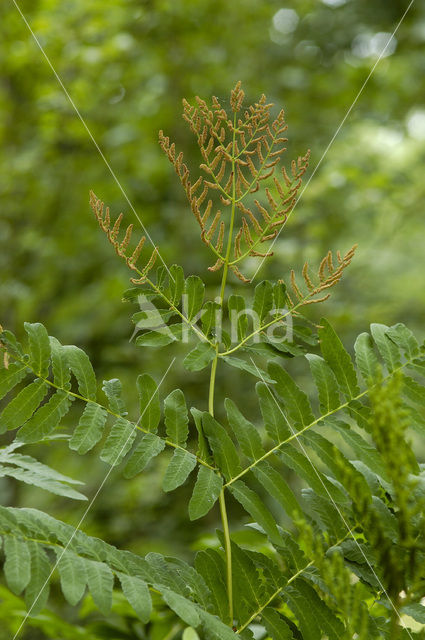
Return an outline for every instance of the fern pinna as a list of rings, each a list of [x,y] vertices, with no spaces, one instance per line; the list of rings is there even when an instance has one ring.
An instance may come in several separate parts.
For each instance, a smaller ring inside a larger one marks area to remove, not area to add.
[[[194,484],[187,511],[191,521],[203,517],[217,504],[222,522],[216,546],[197,552],[193,565],[154,552],[143,557],[113,547],[36,509],[0,507],[0,533],[5,557],[4,571],[8,587],[16,594],[23,593],[30,615],[35,615],[46,605],[50,582],[58,579],[67,602],[76,606],[88,589],[101,613],[109,613],[114,589],[121,588],[143,628],[143,638],[152,638],[151,605],[168,607],[180,624],[170,627],[167,638],[201,639],[254,638],[321,640],[423,637],[414,628],[425,623],[424,540],[424,477],[409,440],[410,431],[419,439],[425,435],[425,350],[404,325],[375,325],[356,339],[354,363],[330,324],[323,318],[315,335],[300,314],[302,307],[325,299],[351,261],[355,247],[342,256],[327,253],[314,276],[306,264],[299,279],[292,270],[286,280],[259,282],[251,298],[226,293],[229,270],[245,283],[250,278],[238,268],[245,258],[269,256],[270,250],[257,251],[259,244],[273,242],[293,209],[309,154],[274,176],[283,155],[284,112],[269,124],[271,106],[264,98],[242,113],[243,95],[239,82],[231,93],[231,118],[214,97],[211,108],[199,98],[195,107],[184,102],[184,115],[197,139],[203,159],[203,175],[192,182],[182,156],[161,132],[160,144],[175,167],[201,229],[202,238],[217,259],[212,269],[222,274],[218,300],[205,300],[205,287],[199,275],[185,276],[181,266],[159,266],[152,275],[157,249],[138,267],[144,240],[129,250],[132,227],[120,235],[121,215],[112,223],[109,210],[91,193],[91,207],[107,238],[136,275],[125,297],[141,304],[134,316],[138,346],[160,348],[176,342],[192,344],[182,364],[190,371],[211,370],[205,404],[188,409],[183,391],[177,388],[163,399],[156,379],[146,372],[135,381],[141,415],[137,421],[128,414],[118,378],[98,383],[87,353],[74,346],[64,346],[39,323],[26,324],[27,344],[23,347],[9,330],[1,330],[0,396],[7,399],[0,415],[0,431],[18,430],[15,438],[0,451],[0,473],[71,499],[85,499],[77,482],[51,469],[26,453],[32,444],[67,438],[70,448],[82,455],[97,447],[100,459],[110,466],[121,465],[124,477],[132,478],[164,451],[173,451],[163,478],[163,491],[172,492],[188,481]],[[215,400],[215,382],[218,365],[246,371],[257,379],[255,388],[261,420],[250,420],[231,398]],[[256,535],[256,549],[232,540],[229,506],[236,501],[247,514],[247,525]],[[308,395],[287,371],[292,358],[309,365],[316,392]],[[72,403],[80,405],[80,420],[68,436],[58,430]],[[288,469],[303,488],[295,491],[286,480]],[[290,317],[294,340],[285,332]]]

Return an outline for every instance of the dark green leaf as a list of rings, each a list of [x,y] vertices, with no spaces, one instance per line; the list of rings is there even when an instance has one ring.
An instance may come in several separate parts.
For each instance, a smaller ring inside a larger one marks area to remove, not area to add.
[[[92,400],[96,400],[96,394],[97,386],[94,372],[88,356],[83,350],[75,346],[64,346],[63,348],[65,351],[69,366],[72,372],[75,376],[77,380],[80,394],[85,398]]]
[[[186,369],[190,371],[199,371],[207,367],[214,358],[216,354],[216,348],[207,342],[200,342],[194,349],[187,354],[183,361],[183,364]]]
[[[257,430],[252,423],[249,422],[238,409],[233,401],[226,397],[225,406],[229,423],[241,448],[243,453],[252,461],[262,457],[265,453],[261,443],[261,439]]]
[[[282,540],[273,517],[269,510],[264,505],[264,503],[256,493],[247,487],[245,483],[238,479],[230,485],[229,489],[234,497],[241,503],[244,508],[252,517],[264,530],[272,542],[278,545],[282,545]]]
[[[271,361],[268,368],[270,374],[276,382],[276,391],[282,397],[284,401],[290,417],[294,422],[294,426],[298,428],[307,426],[316,420],[315,419],[307,395],[298,387],[286,371],[281,366]]]
[[[356,373],[350,356],[343,346],[341,341],[327,320],[322,318],[320,322],[321,326],[318,332],[322,354],[325,359],[333,371],[342,392],[346,398],[348,400],[359,394],[360,391],[358,385]]]
[[[122,385],[120,380],[116,378],[104,381],[102,388],[108,400],[108,405],[111,412],[122,416],[128,415],[127,414],[125,403],[121,396],[122,392]]]
[[[192,521],[204,516],[211,510],[219,496],[223,483],[221,476],[207,467],[200,465],[198,475],[189,504],[189,516]]]
[[[50,342],[46,328],[40,323],[24,323],[25,329],[29,337],[30,361],[29,363],[37,376],[43,377],[47,377],[49,369],[50,357]]]
[[[107,438],[104,446],[100,455],[101,460],[113,466],[120,464],[120,463],[130,449],[137,434],[137,426],[120,416],[115,422]]]
[[[254,364],[251,364],[243,359],[232,356],[222,356],[222,359],[229,365],[238,369],[245,371],[267,383],[274,384],[274,380],[262,369]]]
[[[95,446],[102,436],[104,427],[107,417],[107,413],[104,408],[97,404],[92,402],[88,402],[80,419],[79,423],[72,436],[69,443],[70,448],[77,451],[81,454],[85,454]]]
[[[37,379],[30,384],[22,389],[18,394],[5,408],[0,415],[0,434],[7,430],[11,430],[16,429],[24,424],[32,415],[46,395],[48,388],[47,384],[42,379]]]
[[[167,435],[172,442],[181,445],[185,445],[188,435],[188,415],[185,398],[183,393],[180,389],[176,389],[169,394],[165,399],[164,404],[165,422]]]
[[[40,407],[18,432],[19,440],[29,443],[39,441],[54,431],[59,424],[61,419],[68,411],[70,407],[72,398],[64,391],[59,390],[51,397],[47,403]]]
[[[158,386],[155,380],[150,375],[145,373],[138,376],[137,381],[137,386],[140,402],[140,425],[143,429],[153,433],[157,431],[161,415],[161,410],[159,397]]]
[[[150,618],[152,607],[152,603],[148,586],[145,581],[138,577],[128,575],[118,572],[118,576],[121,583],[124,596],[137,614],[143,623],[147,623]]]
[[[186,317],[191,321],[196,316],[201,309],[203,304],[205,286],[201,279],[197,276],[193,275],[187,278],[185,284],[186,304],[184,309]]]
[[[269,386],[262,382],[258,382],[256,385],[256,390],[259,400],[261,412],[266,430],[272,440],[276,443],[284,442],[292,433],[282,409],[280,407],[278,402]]]
[[[232,441],[224,428],[208,413],[204,411],[202,421],[203,428],[213,452],[216,463],[227,480],[238,475],[241,471],[238,453]]]
[[[152,458],[158,455],[165,448],[165,441],[156,435],[151,433],[148,433],[143,435],[140,441],[132,453],[124,469],[124,476],[127,478],[132,478],[143,470]]]
[[[172,491],[184,483],[187,478],[196,465],[196,457],[187,451],[180,449],[176,449],[166,471],[163,481],[162,489],[166,492]]]

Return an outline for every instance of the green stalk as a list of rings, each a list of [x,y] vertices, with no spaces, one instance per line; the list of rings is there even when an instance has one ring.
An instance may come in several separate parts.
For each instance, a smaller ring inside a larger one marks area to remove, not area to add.
[[[226,564],[226,576],[230,626],[233,626],[233,594],[232,571],[232,561],[231,542],[224,490],[224,487],[220,494],[219,499],[220,513],[223,527]],[[227,244],[220,291],[220,305],[222,306],[223,302],[233,237],[233,232],[236,207],[236,186],[235,163],[235,145],[236,135],[237,113],[234,113],[233,130],[232,169],[232,203],[231,214]],[[209,391],[209,412],[212,417],[214,414],[214,398],[215,382],[218,359],[218,350],[219,346],[216,342],[216,354],[211,366],[211,371]]]
[[[233,626],[233,594],[232,571],[232,562],[231,543],[225,499],[224,487],[220,493],[219,499],[220,511],[222,521],[225,544],[226,564],[226,576],[227,590],[229,609],[229,614],[230,626]]]

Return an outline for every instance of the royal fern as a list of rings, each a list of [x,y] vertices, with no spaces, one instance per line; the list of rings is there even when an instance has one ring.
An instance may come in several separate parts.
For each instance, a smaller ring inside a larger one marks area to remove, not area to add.
[[[148,373],[141,374],[135,382],[141,413],[137,420],[128,414],[119,379],[98,382],[87,353],[74,346],[62,346],[41,323],[24,324],[28,341],[23,346],[9,330],[0,331],[3,366],[0,370],[1,432],[16,431],[13,442],[0,450],[0,474],[29,483],[65,497],[85,499],[72,485],[78,483],[17,450],[48,441],[67,441],[71,450],[83,455],[94,449],[107,466],[121,466],[125,479],[138,475],[159,455],[169,455],[162,486],[169,493],[187,482],[193,486],[187,514],[192,521],[205,516],[218,504],[222,525],[216,545],[197,552],[193,565],[152,552],[143,558],[116,548],[40,511],[26,508],[0,507],[0,523],[6,581],[13,594],[22,594],[32,616],[46,606],[50,582],[58,576],[64,597],[74,607],[89,589],[96,607],[106,616],[111,607],[114,589],[120,588],[149,637],[153,593],[182,623],[169,638],[255,638],[319,640],[422,637],[405,624],[409,618],[425,624],[424,537],[424,475],[409,442],[411,430],[419,440],[425,436],[425,350],[404,325],[373,325],[354,342],[354,361],[327,320],[321,319],[316,336],[299,312],[303,306],[324,300],[353,258],[354,248],[338,258],[336,268],[330,252],[324,257],[314,282],[306,264],[303,269],[304,293],[290,270],[287,289],[283,281],[258,283],[251,298],[225,293],[229,269],[245,282],[238,266],[246,257],[263,257],[256,244],[277,238],[295,204],[307,156],[292,164],[291,176],[282,168],[282,185],[273,173],[282,158],[285,126],[282,112],[269,124],[270,105],[262,98],[241,117],[243,93],[238,83],[231,96],[232,117],[228,117],[216,98],[210,107],[198,99],[196,108],[184,103],[184,116],[197,138],[208,179],[200,177],[192,185],[188,169],[172,143],[161,133],[159,142],[176,168],[201,229],[201,237],[218,259],[212,270],[223,269],[219,298],[205,301],[205,285],[197,274],[186,277],[181,266],[153,268],[156,249],[141,270],[136,265],[144,240],[130,253],[131,225],[119,242],[120,215],[111,229],[110,212],[92,193],[91,206],[110,243],[138,276],[124,298],[139,302],[140,310],[132,316],[138,333],[136,345],[148,348],[191,342],[182,364],[191,372],[211,368],[207,411],[187,405],[184,390],[176,389],[163,398],[159,383]],[[258,416],[247,416],[231,397],[215,401],[215,379],[218,366],[245,371],[257,379]],[[239,504],[258,543],[255,549],[236,542],[231,532],[230,505]],[[307,393],[291,374],[293,358],[310,369],[314,393]],[[216,191],[222,206],[231,211],[226,224],[209,194]],[[71,430],[62,423],[71,408],[81,416]],[[293,340],[281,333],[288,318],[292,320]],[[264,181],[268,209],[261,203],[260,184]],[[288,484],[288,471],[298,482]]]

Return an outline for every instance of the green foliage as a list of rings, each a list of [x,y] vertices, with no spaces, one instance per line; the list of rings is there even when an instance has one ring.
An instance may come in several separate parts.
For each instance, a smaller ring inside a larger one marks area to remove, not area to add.
[[[363,333],[355,340],[355,363],[330,323],[323,318],[317,331],[321,354],[299,311],[327,298],[353,257],[354,249],[334,261],[330,252],[324,256],[314,283],[307,263],[302,270],[303,286],[298,284],[293,270],[287,283],[263,281],[255,289],[251,301],[231,293],[226,299],[227,277],[231,272],[244,283],[249,281],[238,268],[246,260],[270,255],[257,250],[260,244],[273,240],[293,209],[308,162],[308,154],[291,163],[289,174],[281,164],[286,126],[282,111],[272,122],[265,96],[242,112],[243,93],[239,82],[230,96],[231,118],[215,97],[210,107],[198,97],[196,106],[184,105],[184,115],[199,144],[204,174],[192,184],[189,169],[168,138],[160,132],[160,143],[175,168],[201,230],[201,238],[218,260],[210,270],[222,272],[219,298],[205,301],[205,285],[198,275],[185,276],[180,266],[153,268],[156,249],[142,268],[136,265],[144,240],[130,253],[131,225],[120,240],[121,215],[112,225],[109,210],[92,193],[91,206],[110,243],[136,276],[127,298],[150,303],[132,318],[143,334],[136,339],[137,346],[157,347],[197,340],[182,362],[193,373],[210,367],[207,412],[201,402],[189,412],[185,391],[176,387],[163,398],[162,386],[148,373],[139,374],[135,383],[140,412],[135,419],[128,413],[118,377],[99,383],[88,355],[81,348],[61,345],[41,323],[25,323],[28,343],[20,347],[11,331],[0,331],[0,346],[4,357],[0,377],[0,388],[6,399],[0,418],[1,431],[17,432],[0,453],[0,474],[68,498],[85,499],[71,486],[77,482],[16,449],[36,445],[44,448],[64,441],[81,456],[92,450],[110,467],[121,466],[124,478],[137,477],[154,458],[161,455],[163,492],[191,489],[187,512],[191,522],[207,515],[218,501],[222,526],[213,545],[198,551],[193,564],[158,553],[139,554],[121,550],[37,509],[0,506],[0,534],[3,544],[5,581],[14,595],[23,594],[29,615],[36,615],[47,605],[50,583],[58,580],[67,603],[75,607],[89,592],[93,606],[108,618],[119,588],[145,638],[158,640],[154,617],[166,612],[169,638],[227,640],[238,637],[251,639],[255,629],[272,640],[283,638],[322,640],[414,637],[405,628],[404,613],[422,624],[425,587],[423,575],[425,498],[423,471],[409,441],[411,429],[419,439],[425,437],[425,350],[404,325],[371,324],[371,334]],[[232,398],[215,401],[217,370],[228,366],[255,376],[259,418],[248,419]],[[229,523],[230,509],[241,512],[248,526],[240,535]],[[248,309],[253,312],[253,328],[238,315]],[[282,332],[289,316],[295,340]],[[300,374],[308,361],[313,382]],[[285,481],[288,469],[296,479],[294,489]],[[67,413],[72,417],[72,429],[62,422]],[[228,208],[225,221],[218,206]],[[281,332],[270,336],[271,327]]]

